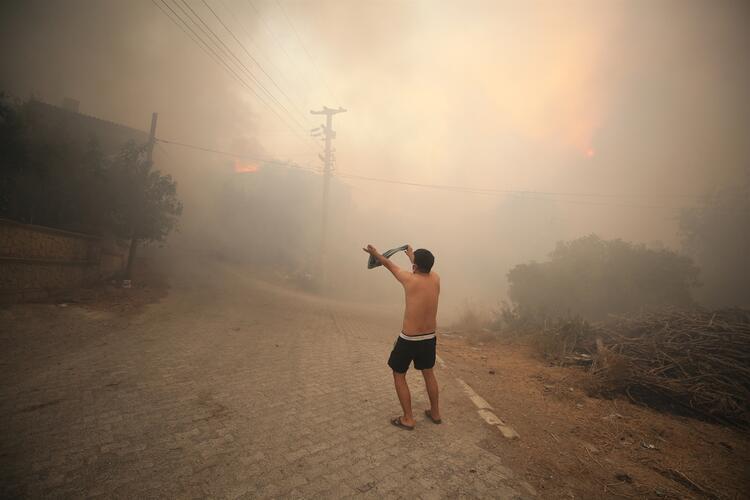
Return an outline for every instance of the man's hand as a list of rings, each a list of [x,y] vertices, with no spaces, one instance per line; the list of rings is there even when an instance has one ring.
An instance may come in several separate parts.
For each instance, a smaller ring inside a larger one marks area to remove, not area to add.
[[[401,270],[395,263],[378,252],[376,248],[369,244],[362,249],[364,251],[372,256],[392,273],[397,280],[403,284],[411,275],[412,273]],[[410,245],[407,251],[411,250]]]
[[[406,254],[408,257],[411,263],[414,264],[414,253],[413,249],[411,245],[407,245]]]
[[[379,253],[376,248],[371,245],[368,244],[367,246],[363,248],[363,252],[364,251],[369,254],[376,257],[380,254]]]

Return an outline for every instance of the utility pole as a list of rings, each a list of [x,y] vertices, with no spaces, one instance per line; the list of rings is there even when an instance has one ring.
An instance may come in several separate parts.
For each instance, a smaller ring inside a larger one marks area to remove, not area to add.
[[[155,136],[156,129],[158,117],[158,113],[153,111],[152,115],[150,131],[149,135],[149,139],[147,147],[147,159],[150,166],[152,162],[153,151],[155,144],[156,139]]]
[[[155,145],[156,140],[155,135],[158,117],[158,113],[153,112],[152,115],[149,138],[146,148],[148,167],[149,172],[152,167],[153,150]],[[138,244],[138,240],[135,233],[135,227],[132,231],[131,239],[125,275],[125,279],[130,280],[135,259]],[[143,174],[148,177],[148,171]]]
[[[321,244],[319,256],[319,267],[321,288],[325,289],[327,278],[326,250],[327,244],[327,227],[329,183],[333,168],[333,157],[331,145],[331,141],[336,137],[336,133],[332,127],[332,116],[338,114],[348,111],[341,107],[334,109],[324,106],[322,110],[317,111],[311,110],[310,113],[314,115],[326,115],[326,124],[322,126],[325,143],[324,155],[319,157],[324,163],[323,195],[322,206]],[[313,129],[314,136],[317,129]]]

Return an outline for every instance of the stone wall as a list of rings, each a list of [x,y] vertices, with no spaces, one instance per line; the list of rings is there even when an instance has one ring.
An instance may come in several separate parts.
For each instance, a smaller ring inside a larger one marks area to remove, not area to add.
[[[87,285],[112,276],[122,270],[127,258],[127,247],[116,241],[79,233],[70,232],[46,227],[23,224],[0,218],[0,302],[16,302],[45,298],[55,292]]]

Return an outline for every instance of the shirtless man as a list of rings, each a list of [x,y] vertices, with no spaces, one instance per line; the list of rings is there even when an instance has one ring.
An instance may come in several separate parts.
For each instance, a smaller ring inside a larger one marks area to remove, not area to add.
[[[413,360],[415,369],[422,371],[431,407],[425,414],[433,423],[440,424],[441,419],[438,401],[438,386],[433,369],[436,357],[436,318],[440,288],[440,278],[436,273],[431,271],[434,261],[434,256],[429,250],[421,249],[414,251],[409,245],[406,252],[412,264],[412,272],[404,270],[378,252],[371,244],[362,249],[371,255],[387,268],[402,285],[405,291],[405,310],[402,331],[396,340],[387,365],[392,369],[396,391],[404,414],[390,421],[393,425],[412,431],[416,425],[412,411],[410,394],[406,379],[406,371]]]

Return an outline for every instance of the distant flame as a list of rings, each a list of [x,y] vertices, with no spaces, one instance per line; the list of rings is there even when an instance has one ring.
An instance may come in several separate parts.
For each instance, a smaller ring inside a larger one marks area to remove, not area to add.
[[[244,164],[239,161],[235,159],[234,168],[235,173],[253,173],[258,172],[259,168],[257,164],[250,163]]]
[[[587,148],[586,155],[587,157],[591,158],[595,156],[595,151],[593,148],[589,148],[588,150]]]

